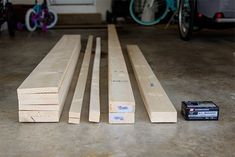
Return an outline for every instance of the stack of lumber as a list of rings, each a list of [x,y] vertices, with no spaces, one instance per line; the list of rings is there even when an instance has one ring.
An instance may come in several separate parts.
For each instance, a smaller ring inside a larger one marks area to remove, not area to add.
[[[82,107],[83,101],[86,85],[89,69],[91,54],[92,50],[93,36],[89,36],[89,37],[82,64],[77,82],[75,90],[72,101],[69,112],[69,119],[68,123],[77,124],[81,123],[80,122],[80,119]]]
[[[108,77],[109,101],[109,123],[134,123],[135,117],[135,102],[133,93],[128,73],[126,65],[119,40],[118,37],[115,26],[113,25],[109,25],[108,28],[108,75],[109,79]]]
[[[32,72],[24,81],[17,90],[19,105],[19,122],[59,122],[60,117],[64,104],[70,85],[77,62],[80,53],[81,43],[80,35],[64,35],[54,47]]]
[[[161,123],[166,122],[177,122],[177,113],[173,105],[162,87],[159,81],[153,72],[138,46],[134,45],[129,45],[127,46],[129,57],[131,61],[135,76],[137,80],[138,84],[141,94],[143,100],[151,122],[157,122]]]
[[[91,85],[90,99],[89,116],[89,121],[92,122],[99,122],[100,120],[100,88],[99,84],[100,78],[100,66],[101,48],[101,40],[102,39],[98,38],[96,40],[96,48],[94,61],[93,66],[92,78]]]

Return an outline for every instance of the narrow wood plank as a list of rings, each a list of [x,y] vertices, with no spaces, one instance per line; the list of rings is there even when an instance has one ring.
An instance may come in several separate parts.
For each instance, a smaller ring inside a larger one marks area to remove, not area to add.
[[[108,25],[108,47],[109,51],[108,62],[109,68],[108,66],[109,86],[109,112],[135,112],[135,102],[133,93],[130,81],[129,76],[124,58],[123,54],[122,53],[121,47],[116,30],[115,25]]]
[[[79,124],[80,122],[80,118],[82,106],[85,89],[86,85],[89,68],[91,53],[92,50],[93,36],[89,36],[89,37],[85,53],[79,76],[75,90],[75,91],[71,105],[69,112],[69,123]],[[74,120],[75,119],[77,120]]]
[[[102,39],[98,38],[96,40],[96,49],[93,66],[92,78],[91,87],[90,101],[89,110],[89,121],[92,122],[99,122],[100,120],[100,88],[99,84],[100,78],[100,65],[101,47],[101,40]]]
[[[165,92],[159,81],[153,72],[151,68],[137,45],[128,45],[127,48],[130,60],[131,60],[132,65],[138,84],[144,103],[151,121],[152,122],[177,122],[177,114],[176,110]]]

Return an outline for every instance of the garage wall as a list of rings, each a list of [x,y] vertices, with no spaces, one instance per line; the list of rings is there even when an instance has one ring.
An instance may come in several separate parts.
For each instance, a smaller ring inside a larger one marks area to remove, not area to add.
[[[103,21],[105,18],[106,10],[110,10],[111,8],[111,1],[113,0],[95,0],[95,5],[53,5],[50,7],[58,13],[101,13],[102,15]],[[15,4],[33,4],[34,2],[34,0],[13,0],[11,1]],[[42,0],[37,0],[40,2],[42,2]]]

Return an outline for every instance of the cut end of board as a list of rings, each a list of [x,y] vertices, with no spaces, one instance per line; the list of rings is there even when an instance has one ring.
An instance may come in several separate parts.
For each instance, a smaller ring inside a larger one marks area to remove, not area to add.
[[[135,122],[135,118],[134,113],[109,113],[109,123],[114,124],[133,124]]]
[[[100,122],[100,112],[90,112],[89,117],[89,122],[93,122],[96,123]]]
[[[150,121],[153,123],[176,123],[177,121],[177,112],[152,112],[150,116]]]
[[[49,122],[55,122],[55,123],[59,122],[60,116],[58,112],[56,111],[20,111],[18,112],[19,118],[19,122],[24,122],[33,123],[38,122],[42,123]]]
[[[76,118],[69,117],[68,123],[71,124],[80,124],[80,119]]]
[[[75,117],[73,118],[77,117],[80,117],[81,114],[77,112],[71,112],[70,110],[69,115],[69,117]]]

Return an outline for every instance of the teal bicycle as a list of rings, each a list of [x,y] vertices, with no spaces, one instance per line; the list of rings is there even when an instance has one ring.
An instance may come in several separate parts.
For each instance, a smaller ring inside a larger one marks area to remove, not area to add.
[[[175,0],[143,0],[145,1],[139,0],[131,0],[130,5],[130,13],[133,19],[138,23],[142,25],[153,25],[158,23],[167,16],[168,12],[170,11],[174,12],[177,11],[177,1]]]
[[[196,0],[143,0],[131,0],[129,9],[131,17],[138,23],[142,25],[148,26],[158,24],[161,20],[165,19],[169,12],[173,12],[173,15],[170,21],[176,17],[178,17],[178,21],[180,37],[185,40],[189,39],[192,33],[193,29],[193,25],[196,8]]]

